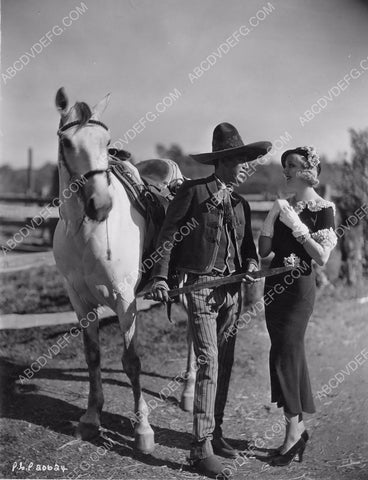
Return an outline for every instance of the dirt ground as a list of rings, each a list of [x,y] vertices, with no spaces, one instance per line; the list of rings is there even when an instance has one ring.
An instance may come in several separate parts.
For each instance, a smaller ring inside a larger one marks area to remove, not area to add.
[[[0,332],[1,363],[1,458],[0,475],[5,478],[43,478],[124,479],[144,480],[159,479],[195,479],[200,477],[189,469],[186,459],[190,445],[192,416],[179,408],[180,388],[163,402],[160,394],[173,378],[184,371],[186,350],[185,339],[186,322],[184,312],[175,305],[173,313],[176,324],[169,324],[161,305],[139,314],[140,348],[143,367],[142,380],[146,401],[156,399],[158,406],[151,411],[150,421],[155,433],[156,448],[152,455],[142,455],[134,451],[132,429],[129,418],[133,403],[132,395],[126,375],[121,373],[121,338],[115,316],[102,322],[101,331],[103,378],[105,399],[101,437],[91,442],[83,442],[75,438],[76,425],[86,406],[88,391],[88,380],[81,339],[77,337],[30,380],[22,385],[18,377],[35,359],[44,354],[71,325],[18,330],[4,330]],[[306,347],[312,384],[316,397],[317,414],[305,418],[310,436],[303,463],[293,462],[289,467],[277,468],[269,466],[265,458],[269,449],[279,445],[283,437],[282,414],[270,401],[268,369],[269,342],[262,311],[239,332],[230,393],[225,416],[224,432],[230,443],[242,453],[236,461],[224,460],[236,479],[309,480],[368,479],[368,303],[359,303],[354,297],[356,292],[340,290],[333,292],[324,291],[320,294],[307,332]],[[325,388],[326,396],[320,390],[330,382]]]

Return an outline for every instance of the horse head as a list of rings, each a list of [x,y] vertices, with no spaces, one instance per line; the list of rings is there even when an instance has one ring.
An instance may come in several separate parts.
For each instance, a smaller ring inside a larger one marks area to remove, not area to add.
[[[64,169],[68,177],[68,182],[76,181],[81,187],[78,191],[83,202],[85,214],[92,220],[101,222],[106,219],[112,207],[112,201],[108,187],[110,183],[107,148],[110,141],[109,129],[99,120],[109,101],[110,95],[105,97],[91,109],[85,102],[77,102],[69,108],[66,94],[63,88],[60,88],[56,95],[55,103],[61,117],[58,131],[59,141],[59,169]]]

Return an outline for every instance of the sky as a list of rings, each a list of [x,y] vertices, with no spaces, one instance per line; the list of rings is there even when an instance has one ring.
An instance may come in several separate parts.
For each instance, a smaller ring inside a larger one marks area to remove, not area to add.
[[[273,141],[288,132],[291,138],[287,148],[302,145],[313,145],[331,161],[350,153],[349,128],[368,128],[367,101],[368,71],[368,2],[353,0],[230,0],[85,0],[2,0],[1,54],[2,66],[1,91],[1,162],[17,168],[26,166],[28,148],[32,146],[35,167],[57,160],[57,129],[59,118],[54,101],[57,88],[64,86],[71,104],[78,100],[93,105],[110,92],[112,97],[102,119],[111,129],[112,144],[128,149],[139,160],[156,157],[156,144],[179,144],[185,153],[211,152],[212,131],[217,124],[226,121],[236,126],[245,143],[263,140]],[[177,98],[164,100],[169,106],[164,107],[161,101],[171,93]],[[145,123],[135,125],[143,116]]]

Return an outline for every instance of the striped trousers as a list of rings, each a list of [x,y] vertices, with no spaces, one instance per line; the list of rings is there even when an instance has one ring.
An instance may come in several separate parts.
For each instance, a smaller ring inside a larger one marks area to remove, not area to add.
[[[234,325],[239,317],[241,308],[240,284],[231,284],[214,288],[205,288],[187,294],[189,325],[192,334],[194,350],[197,361],[197,367],[193,411],[193,441],[190,455],[191,459],[205,458],[213,454],[211,441],[214,435],[222,436],[221,427],[223,420],[233,362],[236,335],[226,335],[225,332]],[[201,283],[218,278],[217,276],[188,274],[186,285]]]

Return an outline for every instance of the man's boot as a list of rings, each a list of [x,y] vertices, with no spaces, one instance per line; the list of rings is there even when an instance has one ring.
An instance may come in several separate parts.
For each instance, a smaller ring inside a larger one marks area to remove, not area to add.
[[[227,458],[235,458],[238,456],[238,452],[226,442],[223,436],[221,427],[216,427],[213,433],[212,446],[215,454]]]
[[[229,474],[226,474],[225,470],[226,468],[217,458],[214,454],[202,459],[192,460],[190,462],[192,467],[196,472],[200,474],[205,475],[211,478],[216,478],[217,480],[229,478]]]

